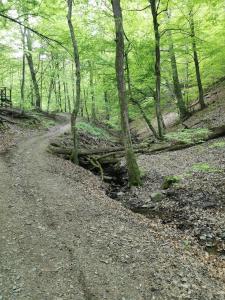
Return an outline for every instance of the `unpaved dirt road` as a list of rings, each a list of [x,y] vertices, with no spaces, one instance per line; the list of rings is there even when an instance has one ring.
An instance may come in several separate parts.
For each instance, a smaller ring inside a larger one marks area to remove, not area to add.
[[[0,299],[62,300],[103,299],[113,300],[170,299],[225,299],[224,284],[217,279],[213,278],[205,266],[196,258],[187,253],[180,246],[176,247],[164,238],[158,238],[157,228],[153,229],[145,218],[122,208],[120,204],[109,199],[100,188],[100,183],[97,178],[82,168],[74,167],[71,163],[52,156],[45,151],[50,138],[68,129],[67,125],[62,125],[52,129],[47,133],[34,136],[20,143],[15,149],[0,157],[0,253],[1,257],[0,268]]]

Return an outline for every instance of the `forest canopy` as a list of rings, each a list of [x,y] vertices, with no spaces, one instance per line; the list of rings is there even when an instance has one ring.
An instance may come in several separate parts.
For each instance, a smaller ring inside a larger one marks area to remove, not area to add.
[[[0,5],[1,18],[0,41],[1,86],[6,86],[12,88],[13,101],[16,106],[23,106],[26,110],[35,107],[37,101],[27,60],[25,65],[24,97],[21,93],[23,55],[32,55],[33,63],[41,100],[41,109],[46,110],[71,110],[75,92],[73,74],[75,68],[73,60],[73,51],[66,18],[67,10],[66,1],[61,0],[29,1],[10,1],[4,0]],[[182,93],[186,105],[198,98],[198,91],[193,56],[191,28],[190,23],[190,11],[192,11],[195,27],[196,44],[203,87],[206,87],[222,76],[224,71],[225,57],[222,38],[225,34],[224,9],[224,1],[181,1],[172,0],[158,2],[158,19],[160,35],[161,69],[161,102],[162,110],[176,110],[176,97],[174,93],[170,54],[169,49],[172,40]],[[82,113],[93,119],[107,119],[114,125],[118,124],[118,105],[115,74],[115,43],[114,24],[111,5],[110,1],[91,1],[75,1],[72,19],[76,33],[79,48],[81,67],[81,107]],[[125,41],[125,51],[128,55],[131,86],[133,98],[140,103],[150,117],[155,115],[153,91],[155,90],[155,48],[154,29],[149,1],[121,1],[123,14]],[[131,118],[139,116],[141,110],[130,100],[129,109]],[[29,36],[29,44],[24,35]]]

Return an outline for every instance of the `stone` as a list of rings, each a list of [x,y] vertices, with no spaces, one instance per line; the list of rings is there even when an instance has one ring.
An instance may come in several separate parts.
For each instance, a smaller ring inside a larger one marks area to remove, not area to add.
[[[164,197],[163,192],[162,194],[159,190],[158,192],[155,192],[151,194],[151,197],[152,201],[157,202],[162,201]]]
[[[218,205],[214,202],[212,202],[208,201],[210,202],[206,202],[203,204],[203,208],[206,209],[214,208]]]

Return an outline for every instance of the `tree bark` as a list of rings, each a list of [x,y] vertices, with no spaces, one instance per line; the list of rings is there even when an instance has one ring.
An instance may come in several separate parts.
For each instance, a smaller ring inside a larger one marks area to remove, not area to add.
[[[124,69],[124,36],[123,21],[122,12],[120,4],[120,0],[111,0],[112,5],[115,24],[116,38],[116,58],[115,63],[117,83],[118,92],[120,108],[121,120],[122,133],[127,167],[129,184],[131,186],[136,186],[141,185],[141,179],[140,172],[133,149],[132,145],[129,125],[128,110],[128,106],[126,93],[126,89]]]
[[[67,20],[73,47],[73,55],[74,61],[76,68],[76,99],[74,104],[74,108],[71,115],[71,128],[73,139],[73,150],[72,157],[71,157],[74,163],[78,164],[79,163],[78,154],[78,133],[76,127],[77,116],[78,116],[80,105],[81,82],[80,62],[78,45],[75,34],[74,29],[72,22],[72,14],[73,0],[67,0],[68,11],[67,16]]]
[[[94,86],[93,73],[93,66],[91,61],[87,62],[89,63],[89,67],[90,83],[91,99],[91,117],[94,124],[96,121],[96,113],[95,96]]]
[[[86,114],[86,116],[89,123],[90,121],[90,120],[87,104],[88,92],[86,92],[85,88],[83,91],[84,102],[84,106]]]
[[[52,91],[54,86],[54,79],[55,78],[51,77],[49,86],[48,97],[47,108],[47,112],[49,112],[51,100]]]
[[[104,91],[104,98],[105,106],[106,116],[106,120],[110,121],[108,120],[110,120],[110,115],[109,100],[107,91]]]
[[[163,138],[164,130],[162,115],[161,110],[161,61],[160,44],[160,40],[161,38],[159,30],[158,15],[156,0],[149,0],[150,5],[153,19],[153,23],[155,40],[155,73],[156,83],[155,96],[156,114],[158,126],[158,133],[160,138]]]
[[[206,105],[204,101],[204,94],[201,77],[199,62],[198,54],[197,49],[196,39],[195,28],[195,24],[192,10],[191,9],[189,14],[190,20],[190,24],[192,43],[192,47],[194,59],[195,68],[199,94],[199,101],[201,109],[203,109],[207,106]]]
[[[173,82],[174,92],[177,102],[177,106],[180,114],[180,118],[182,122],[188,115],[188,111],[185,104],[182,93],[179,77],[178,72],[176,57],[174,49],[174,46],[171,31],[168,31],[168,35],[169,49],[170,58],[172,73]]]
[[[35,97],[35,105],[38,110],[41,110],[41,98],[38,84],[36,76],[36,72],[35,72],[33,60],[32,53],[32,43],[29,30],[28,32],[27,30],[26,35],[27,47],[28,51],[26,52],[26,56],[28,64],[30,71],[32,81],[34,89]]]
[[[22,70],[21,87],[21,102],[20,107],[23,111],[24,110],[25,98],[25,84],[26,68],[26,58],[25,54],[26,44],[25,38],[26,34],[26,29],[21,27],[22,42],[23,48],[22,66]]]

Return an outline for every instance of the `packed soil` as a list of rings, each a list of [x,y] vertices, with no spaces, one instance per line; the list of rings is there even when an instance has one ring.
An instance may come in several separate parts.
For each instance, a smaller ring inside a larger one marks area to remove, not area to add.
[[[0,155],[0,227],[1,235],[0,251],[1,255],[0,270],[0,299],[22,299],[40,300],[47,299],[107,299],[111,300],[166,299],[225,299],[224,281],[206,261],[204,254],[193,245],[190,249],[177,230],[154,220],[150,220],[125,208],[118,202],[113,200],[106,196],[100,180],[88,171],[67,161],[47,153],[46,148],[52,138],[68,130],[69,125],[60,125],[53,128],[47,133],[34,132],[28,137],[19,142],[15,148]],[[141,156],[140,162],[145,160],[151,170],[154,157],[147,157]]]

